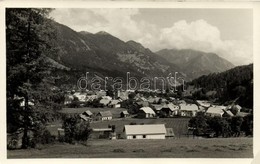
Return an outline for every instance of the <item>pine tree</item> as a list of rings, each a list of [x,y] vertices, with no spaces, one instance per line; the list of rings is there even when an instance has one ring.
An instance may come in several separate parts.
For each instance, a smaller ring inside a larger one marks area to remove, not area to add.
[[[23,132],[22,144],[22,148],[26,148],[30,146],[30,139],[29,132],[38,130],[45,120],[42,114],[50,105],[51,95],[50,88],[51,76],[49,76],[50,72],[50,67],[46,61],[46,56],[54,51],[52,41],[55,37],[54,33],[54,29],[51,24],[48,15],[51,9],[29,8],[8,8],[6,11],[6,35],[7,69],[7,128],[8,132],[20,130]]]

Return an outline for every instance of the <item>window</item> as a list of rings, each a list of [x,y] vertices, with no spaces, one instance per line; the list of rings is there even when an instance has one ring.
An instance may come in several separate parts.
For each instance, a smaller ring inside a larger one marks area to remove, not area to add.
[[[136,139],[136,135],[133,135],[133,139]]]
[[[143,138],[146,138],[146,135],[143,135]]]

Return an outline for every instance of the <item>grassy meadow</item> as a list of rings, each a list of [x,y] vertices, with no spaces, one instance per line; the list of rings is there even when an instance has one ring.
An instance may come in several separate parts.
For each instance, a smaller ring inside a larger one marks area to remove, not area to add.
[[[251,138],[225,138],[201,139],[183,138],[178,139],[156,140],[89,140],[87,143],[74,145],[58,143],[53,145],[45,145],[37,149],[17,150],[7,151],[7,156],[10,160],[10,158],[252,158],[253,156],[252,141],[254,140]]]

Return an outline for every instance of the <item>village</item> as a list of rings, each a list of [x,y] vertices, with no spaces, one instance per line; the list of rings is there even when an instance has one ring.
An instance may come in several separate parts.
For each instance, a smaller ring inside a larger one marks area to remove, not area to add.
[[[194,128],[189,127],[188,123],[190,118],[195,117],[198,113],[202,113],[206,116],[211,117],[233,117],[237,116],[242,117],[249,115],[249,113],[241,111],[242,107],[237,104],[233,103],[226,106],[212,104],[211,102],[204,100],[197,100],[192,102],[183,100],[178,98],[170,97],[166,98],[157,96],[152,96],[146,97],[143,94],[133,90],[121,91],[114,92],[113,97],[107,95],[107,92],[103,90],[97,91],[92,91],[78,92],[73,90],[66,93],[64,103],[65,107],[61,112],[65,113],[69,115],[79,116],[82,121],[90,122],[91,132],[90,139],[167,139],[179,137],[190,137],[193,133]],[[64,135],[64,130],[62,127],[58,127],[58,137]],[[153,91],[158,93],[160,91]],[[129,100],[131,103],[129,106]],[[153,94],[157,95],[161,94]]]

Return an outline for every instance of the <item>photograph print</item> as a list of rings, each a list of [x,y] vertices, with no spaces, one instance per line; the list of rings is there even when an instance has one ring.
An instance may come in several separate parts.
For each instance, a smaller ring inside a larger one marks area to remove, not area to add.
[[[253,158],[253,9],[248,8],[105,8],[5,8],[6,68],[6,139],[7,159],[29,158]]]

